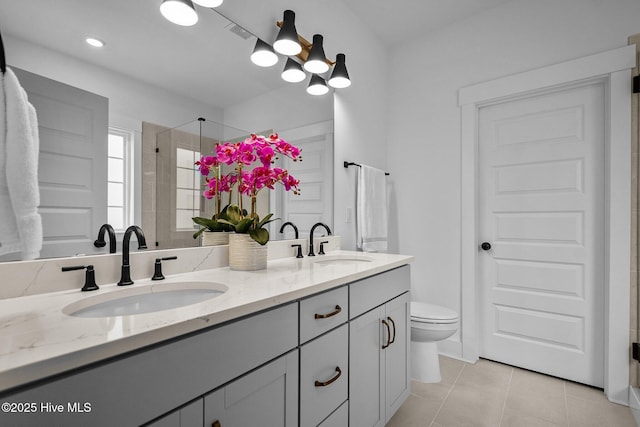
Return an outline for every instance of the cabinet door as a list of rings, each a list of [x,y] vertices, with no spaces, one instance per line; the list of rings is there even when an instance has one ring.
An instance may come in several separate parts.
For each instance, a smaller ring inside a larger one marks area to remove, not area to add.
[[[384,365],[384,352],[381,348],[383,343],[387,344],[387,331],[381,322],[385,314],[384,305],[366,313],[350,322],[349,355],[350,368],[349,387],[349,427],[383,427],[386,422],[384,413],[385,405],[383,399],[385,387]]]
[[[318,427],[348,427],[348,402],[344,402],[341,406],[320,424],[319,423]]]
[[[298,413],[298,351],[295,350],[211,393],[204,397],[205,427],[213,426],[217,422],[224,427],[271,426],[293,427],[297,425]]]
[[[408,292],[385,304],[385,317],[392,330],[392,343],[384,350],[385,368],[385,399],[386,403],[385,410],[387,423],[410,394],[410,366],[409,361],[410,347],[410,297]]]
[[[147,427],[202,427],[204,422],[203,415],[203,399],[201,398],[193,402],[147,425]]]

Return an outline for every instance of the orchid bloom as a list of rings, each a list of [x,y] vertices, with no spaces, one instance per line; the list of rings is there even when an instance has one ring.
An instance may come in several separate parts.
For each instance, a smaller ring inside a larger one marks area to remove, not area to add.
[[[301,150],[280,138],[277,133],[272,133],[268,138],[262,135],[252,134],[242,142],[233,143],[229,142],[216,145],[213,156],[202,156],[200,161],[195,162],[201,174],[206,177],[207,188],[203,191],[204,198],[211,199],[225,192],[231,192],[233,186],[237,184],[237,191],[252,198],[252,211],[255,204],[255,198],[258,192],[264,188],[274,189],[276,183],[280,182],[286,191],[293,191],[294,195],[300,194],[299,187],[300,181],[291,176],[286,169],[272,167],[275,155],[280,154],[288,157],[295,161],[301,160]],[[227,175],[209,177],[212,171],[222,164],[236,165],[236,170]],[[254,167],[251,171],[244,168],[250,166],[258,160],[261,165]]]

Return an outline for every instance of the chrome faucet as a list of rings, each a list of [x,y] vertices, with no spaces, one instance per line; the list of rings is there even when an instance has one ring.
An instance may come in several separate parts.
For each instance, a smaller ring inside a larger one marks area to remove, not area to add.
[[[102,225],[99,230],[98,237],[94,242],[94,246],[101,248],[106,246],[105,236],[105,232],[108,233],[109,239],[109,253],[116,253],[116,237],[115,232],[112,226],[108,223]]]
[[[135,225],[132,225],[126,229],[123,239],[121,278],[117,285],[122,286],[130,285],[134,283],[130,276],[129,251],[130,241],[132,233],[135,233],[138,243],[138,249],[147,249],[145,236],[141,228]]]
[[[297,226],[291,222],[285,222],[281,227],[279,231],[281,233],[283,233],[286,226],[290,225],[293,229],[295,234],[295,239],[297,239],[299,238],[299,234]]]
[[[310,233],[309,242],[309,251],[308,256],[315,256],[314,249],[313,239],[314,233],[316,228],[320,226],[324,227],[328,234],[328,235],[332,235],[332,233],[330,229],[326,224],[319,222],[312,226]]]

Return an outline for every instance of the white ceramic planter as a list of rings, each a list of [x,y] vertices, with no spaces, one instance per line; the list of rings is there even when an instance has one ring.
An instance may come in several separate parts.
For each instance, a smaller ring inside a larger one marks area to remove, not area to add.
[[[267,245],[261,245],[253,240],[248,234],[242,234],[230,233],[229,238],[229,265],[232,270],[238,270],[249,271],[265,269],[267,265],[267,258],[268,250]]]
[[[202,246],[208,246],[225,245],[229,244],[229,235],[233,233],[229,232],[218,232],[206,231],[202,233]]]

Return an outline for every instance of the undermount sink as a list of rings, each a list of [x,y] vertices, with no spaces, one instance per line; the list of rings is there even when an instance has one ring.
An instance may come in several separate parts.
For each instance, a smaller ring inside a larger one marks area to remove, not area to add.
[[[136,286],[135,284],[128,288],[112,292],[88,297],[68,305],[63,309],[63,313],[75,317],[95,318],[142,314],[178,308],[202,302],[220,296],[229,289],[224,285],[212,282],[180,282],[178,283],[164,283]]]
[[[332,255],[330,256],[318,256],[311,262],[314,264],[325,265],[348,264],[353,264],[371,262],[373,261],[373,258],[368,257],[364,256],[340,255]]]

